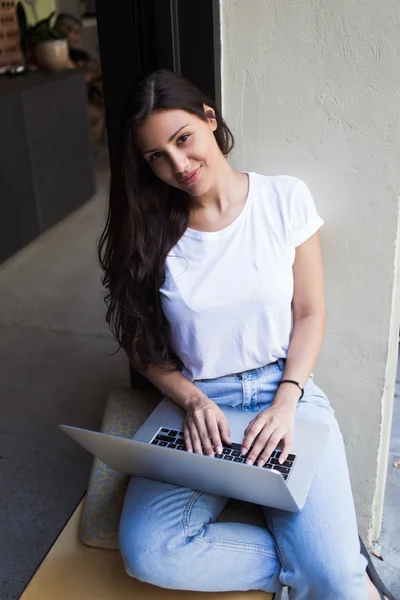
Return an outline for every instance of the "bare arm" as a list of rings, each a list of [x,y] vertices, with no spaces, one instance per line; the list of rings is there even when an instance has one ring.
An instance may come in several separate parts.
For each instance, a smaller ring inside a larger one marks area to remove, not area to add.
[[[318,232],[296,249],[296,258],[293,266],[294,280],[293,311],[293,330],[287,356],[283,379],[291,379],[299,382],[303,388],[314,366],[321,348],[325,330],[325,304],[322,257],[319,234]],[[280,386],[274,400],[274,404],[297,404],[300,392],[294,385],[286,384]]]
[[[322,259],[320,245],[319,234],[317,233],[296,249],[296,255],[293,267],[294,280],[293,311],[293,328],[284,371],[282,379],[290,379],[298,382],[303,388],[315,363],[321,347],[325,328],[325,308]],[[296,408],[300,395],[299,389],[295,385],[287,383],[278,387],[272,406],[259,413],[249,424],[245,432],[242,453],[254,443],[254,447],[249,454],[247,462],[253,463],[258,458],[257,464],[262,465],[267,461],[279,442],[283,439],[283,446],[280,460],[282,464],[287,458],[291,448]]]
[[[178,371],[168,372],[156,366],[151,366],[145,371],[140,372],[156,387],[164,394],[174,401],[186,411],[192,403],[204,396],[204,395],[194,384]]]

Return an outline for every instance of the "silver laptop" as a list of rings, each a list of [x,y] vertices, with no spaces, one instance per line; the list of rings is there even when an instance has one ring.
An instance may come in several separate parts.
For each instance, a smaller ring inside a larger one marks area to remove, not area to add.
[[[210,493],[294,512],[300,511],[304,506],[318,462],[326,444],[329,432],[329,425],[296,419],[291,452],[283,466],[278,464],[281,443],[263,467],[245,464],[246,456],[241,455],[241,445],[247,425],[254,417],[254,413],[239,410],[228,407],[221,407],[229,422],[232,446],[223,445],[223,453],[209,456],[186,452],[183,438],[184,411],[170,399],[164,398],[137,432],[132,439],[128,439],[60,424],[61,429],[81,445],[111,468],[122,472]]]

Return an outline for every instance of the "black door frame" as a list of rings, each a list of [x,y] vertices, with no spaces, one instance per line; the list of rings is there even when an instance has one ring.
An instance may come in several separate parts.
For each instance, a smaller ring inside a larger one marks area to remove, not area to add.
[[[158,69],[165,68],[176,71],[189,79],[196,85],[221,108],[220,0],[119,0],[115,3],[108,0],[96,0],[96,7],[100,55],[102,71],[108,141],[111,170],[116,159],[117,138],[120,130],[120,117],[131,84],[138,75]],[[133,388],[142,389],[151,387],[151,383],[130,367],[131,384]]]

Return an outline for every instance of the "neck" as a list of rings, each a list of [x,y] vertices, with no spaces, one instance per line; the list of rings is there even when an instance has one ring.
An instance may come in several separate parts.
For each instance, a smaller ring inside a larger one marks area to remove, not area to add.
[[[204,208],[213,208],[220,212],[222,212],[236,202],[237,198],[242,195],[242,182],[243,178],[247,178],[247,176],[233,169],[224,157],[216,171],[216,176],[213,186],[203,195],[194,197],[190,195],[190,201],[194,210]]]

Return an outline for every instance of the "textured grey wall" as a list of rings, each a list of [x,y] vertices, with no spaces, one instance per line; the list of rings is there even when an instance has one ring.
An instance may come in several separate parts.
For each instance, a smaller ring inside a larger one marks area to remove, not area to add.
[[[345,437],[360,529],[365,534],[372,524],[371,537],[378,533],[386,469],[396,358],[395,351],[398,333],[398,313],[394,289],[400,179],[400,104],[399,100],[400,8],[396,0],[321,0],[251,0],[222,0],[222,83],[224,116],[236,135],[237,147],[232,161],[238,168],[270,174],[289,174],[303,178],[312,191],[319,211],[325,222],[322,232],[326,279],[328,327],[324,347],[316,369],[317,380],[330,397]]]

